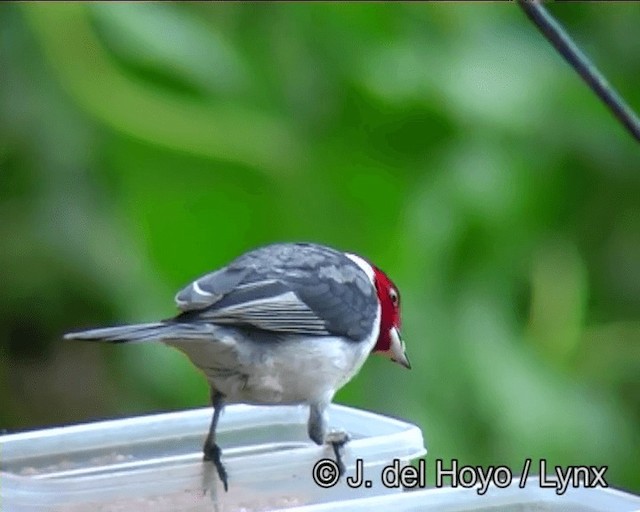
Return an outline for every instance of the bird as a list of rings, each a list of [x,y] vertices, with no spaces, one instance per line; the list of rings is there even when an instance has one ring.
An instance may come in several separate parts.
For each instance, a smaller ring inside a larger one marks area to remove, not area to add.
[[[198,278],[178,292],[174,299],[180,312],[172,318],[156,322],[93,329],[65,334],[64,339],[120,343],[139,342],[162,342],[183,352],[205,376],[209,386],[213,415],[203,448],[204,460],[212,462],[226,492],[228,488],[228,475],[215,437],[220,414],[226,404],[240,403],[254,405],[309,405],[307,428],[309,438],[318,445],[331,445],[341,475],[345,473],[341,450],[350,438],[348,432],[339,429],[329,430],[327,412],[336,392],[358,373],[370,353],[377,353],[406,368],[411,368],[401,336],[400,294],[398,288],[384,272],[361,256],[315,243],[303,242],[279,242],[257,248],[241,255],[225,266]]]

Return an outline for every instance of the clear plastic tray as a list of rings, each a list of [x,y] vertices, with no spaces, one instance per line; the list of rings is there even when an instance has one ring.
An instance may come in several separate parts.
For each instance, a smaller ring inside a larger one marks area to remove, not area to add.
[[[554,489],[540,487],[538,478],[532,477],[527,480],[524,488],[519,488],[516,480],[509,486],[503,489],[491,485],[485,494],[478,495],[476,489],[453,488],[449,487],[406,492],[400,495],[373,497],[291,508],[288,512],[337,512],[341,511],[362,512],[373,510],[391,510],[395,512],[621,512],[640,512],[640,497],[610,488],[569,488],[563,495],[557,495]]]
[[[213,412],[209,408],[107,421],[0,436],[0,509],[5,512],[55,511],[59,512],[174,511],[250,511],[278,509],[323,502],[399,492],[385,487],[375,479],[371,488],[351,489],[342,480],[334,487],[322,488],[312,480],[312,469],[319,458],[334,458],[330,447],[316,445],[308,440],[306,427],[308,408],[303,406],[255,407],[239,405],[226,407],[220,421],[218,441],[223,451],[223,461],[229,473],[229,492],[225,492],[211,464],[203,464],[201,449]],[[379,415],[333,404],[329,409],[330,425],[348,430],[352,437],[345,450],[345,463],[351,475],[357,458],[363,460],[364,467],[377,472],[396,458],[403,464],[426,453],[420,429],[414,425]]]

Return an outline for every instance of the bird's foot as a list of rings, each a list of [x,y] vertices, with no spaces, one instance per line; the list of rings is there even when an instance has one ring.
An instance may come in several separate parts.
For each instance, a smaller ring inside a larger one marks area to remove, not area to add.
[[[342,459],[343,454],[342,453],[344,445],[351,439],[349,434],[345,431],[339,430],[332,430],[326,435],[325,443],[330,444],[333,449],[340,474],[341,475],[345,474],[346,470],[345,466]]]
[[[221,461],[221,450],[217,444],[214,443],[210,445],[206,444],[205,445],[203,450],[204,454],[204,461],[211,461],[215,467],[217,472],[220,479],[223,484],[225,492],[229,491],[228,490],[228,482],[227,473],[225,468]]]

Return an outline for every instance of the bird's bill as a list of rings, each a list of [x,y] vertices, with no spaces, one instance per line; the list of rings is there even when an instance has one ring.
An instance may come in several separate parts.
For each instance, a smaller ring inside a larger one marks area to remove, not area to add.
[[[393,361],[403,366],[408,369],[412,369],[405,350],[405,346],[399,331],[395,326],[390,329],[390,337],[391,343],[388,352],[388,357]]]

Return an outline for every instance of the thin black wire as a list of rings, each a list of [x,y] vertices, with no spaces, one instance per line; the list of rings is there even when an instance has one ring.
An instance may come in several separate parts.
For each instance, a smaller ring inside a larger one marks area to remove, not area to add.
[[[542,5],[535,1],[529,0],[516,0],[527,16],[539,29],[562,56],[578,73],[581,77],[606,105],[636,140],[640,141],[640,119],[630,107],[607,81],[590,60],[581,51],[564,30],[554,19]]]

